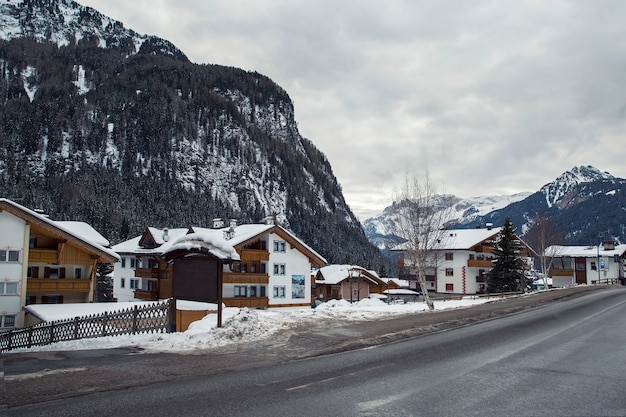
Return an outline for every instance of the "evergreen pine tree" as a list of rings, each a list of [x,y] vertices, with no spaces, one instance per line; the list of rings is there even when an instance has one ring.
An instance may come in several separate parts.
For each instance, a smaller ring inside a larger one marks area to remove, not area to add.
[[[97,281],[96,286],[96,302],[112,302],[116,301],[113,297],[113,280],[110,275],[113,271],[113,265],[107,263],[103,263],[99,262],[97,265],[96,274]]]
[[[515,236],[516,229],[508,217],[507,217],[501,230],[497,236],[493,244],[493,252],[495,256],[494,267],[487,273],[488,292],[507,292],[524,290],[526,285],[525,280],[525,263],[521,256],[522,250],[522,242]]]

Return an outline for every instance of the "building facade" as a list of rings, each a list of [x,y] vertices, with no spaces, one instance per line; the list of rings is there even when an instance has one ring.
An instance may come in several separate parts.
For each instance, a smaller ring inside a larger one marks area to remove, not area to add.
[[[222,299],[225,306],[255,308],[311,306],[312,294],[311,269],[326,265],[326,260],[285,228],[275,224],[271,218],[260,224],[238,225],[232,221],[227,225],[221,219],[215,219],[212,228],[164,229],[148,227],[142,235],[112,247],[120,255],[120,262],[114,266],[114,295],[119,301],[164,299],[172,296],[173,269],[166,258],[172,247],[191,234],[211,236],[212,245],[233,248],[239,258],[223,264],[222,279]]]
[[[560,287],[577,284],[614,284],[618,283],[626,285],[626,245],[611,241],[607,241],[597,246],[564,246],[554,245],[546,249],[549,259],[548,275],[552,280],[552,287]]]
[[[114,263],[118,258],[116,254],[102,245],[106,240],[90,226],[81,222],[55,222],[36,212],[6,199],[0,199],[0,228],[3,232],[0,236],[0,328],[7,329],[26,326],[30,324],[23,310],[24,305],[31,304],[82,303],[95,301],[96,267],[98,262]]]

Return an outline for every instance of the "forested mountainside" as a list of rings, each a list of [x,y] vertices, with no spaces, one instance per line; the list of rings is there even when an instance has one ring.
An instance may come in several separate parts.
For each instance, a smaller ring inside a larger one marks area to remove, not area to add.
[[[88,221],[114,243],[141,233],[146,226],[164,227],[209,226],[213,217],[234,218],[241,222],[256,222],[268,215],[276,214],[279,221],[332,262],[354,262],[377,269],[385,260],[377,249],[369,243],[358,221],[345,202],[342,191],[325,156],[298,132],[292,103],[286,91],[261,74],[224,66],[192,64],[181,51],[165,40],[136,33],[96,11],[67,0],[1,0],[0,7],[0,194],[30,208],[42,208],[52,219]]]

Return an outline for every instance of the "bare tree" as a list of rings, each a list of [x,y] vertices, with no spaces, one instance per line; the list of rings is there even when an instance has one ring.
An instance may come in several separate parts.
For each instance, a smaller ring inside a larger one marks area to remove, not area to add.
[[[545,290],[548,288],[548,277],[547,273],[553,258],[559,255],[556,244],[562,243],[563,239],[563,235],[556,225],[554,219],[544,212],[537,215],[533,223],[532,227],[527,234],[525,239],[530,245],[539,255]]]
[[[444,233],[444,227],[449,217],[450,207],[442,203],[442,196],[436,194],[436,187],[427,174],[422,178],[406,176],[403,187],[396,199],[397,211],[397,218],[395,224],[395,233],[405,241],[402,245],[404,257],[404,264],[417,279],[426,304],[431,311],[435,308],[430,298],[426,282],[426,272],[437,265],[438,248]]]

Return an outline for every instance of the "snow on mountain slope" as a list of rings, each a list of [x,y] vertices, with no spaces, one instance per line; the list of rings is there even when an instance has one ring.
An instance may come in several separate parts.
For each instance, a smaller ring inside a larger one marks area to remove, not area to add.
[[[573,189],[580,184],[601,180],[611,180],[616,178],[607,172],[602,172],[594,167],[590,166],[573,167],[573,169],[562,174],[555,180],[543,186],[540,191],[545,195],[546,201],[549,208],[559,205],[564,197],[570,194]]]

